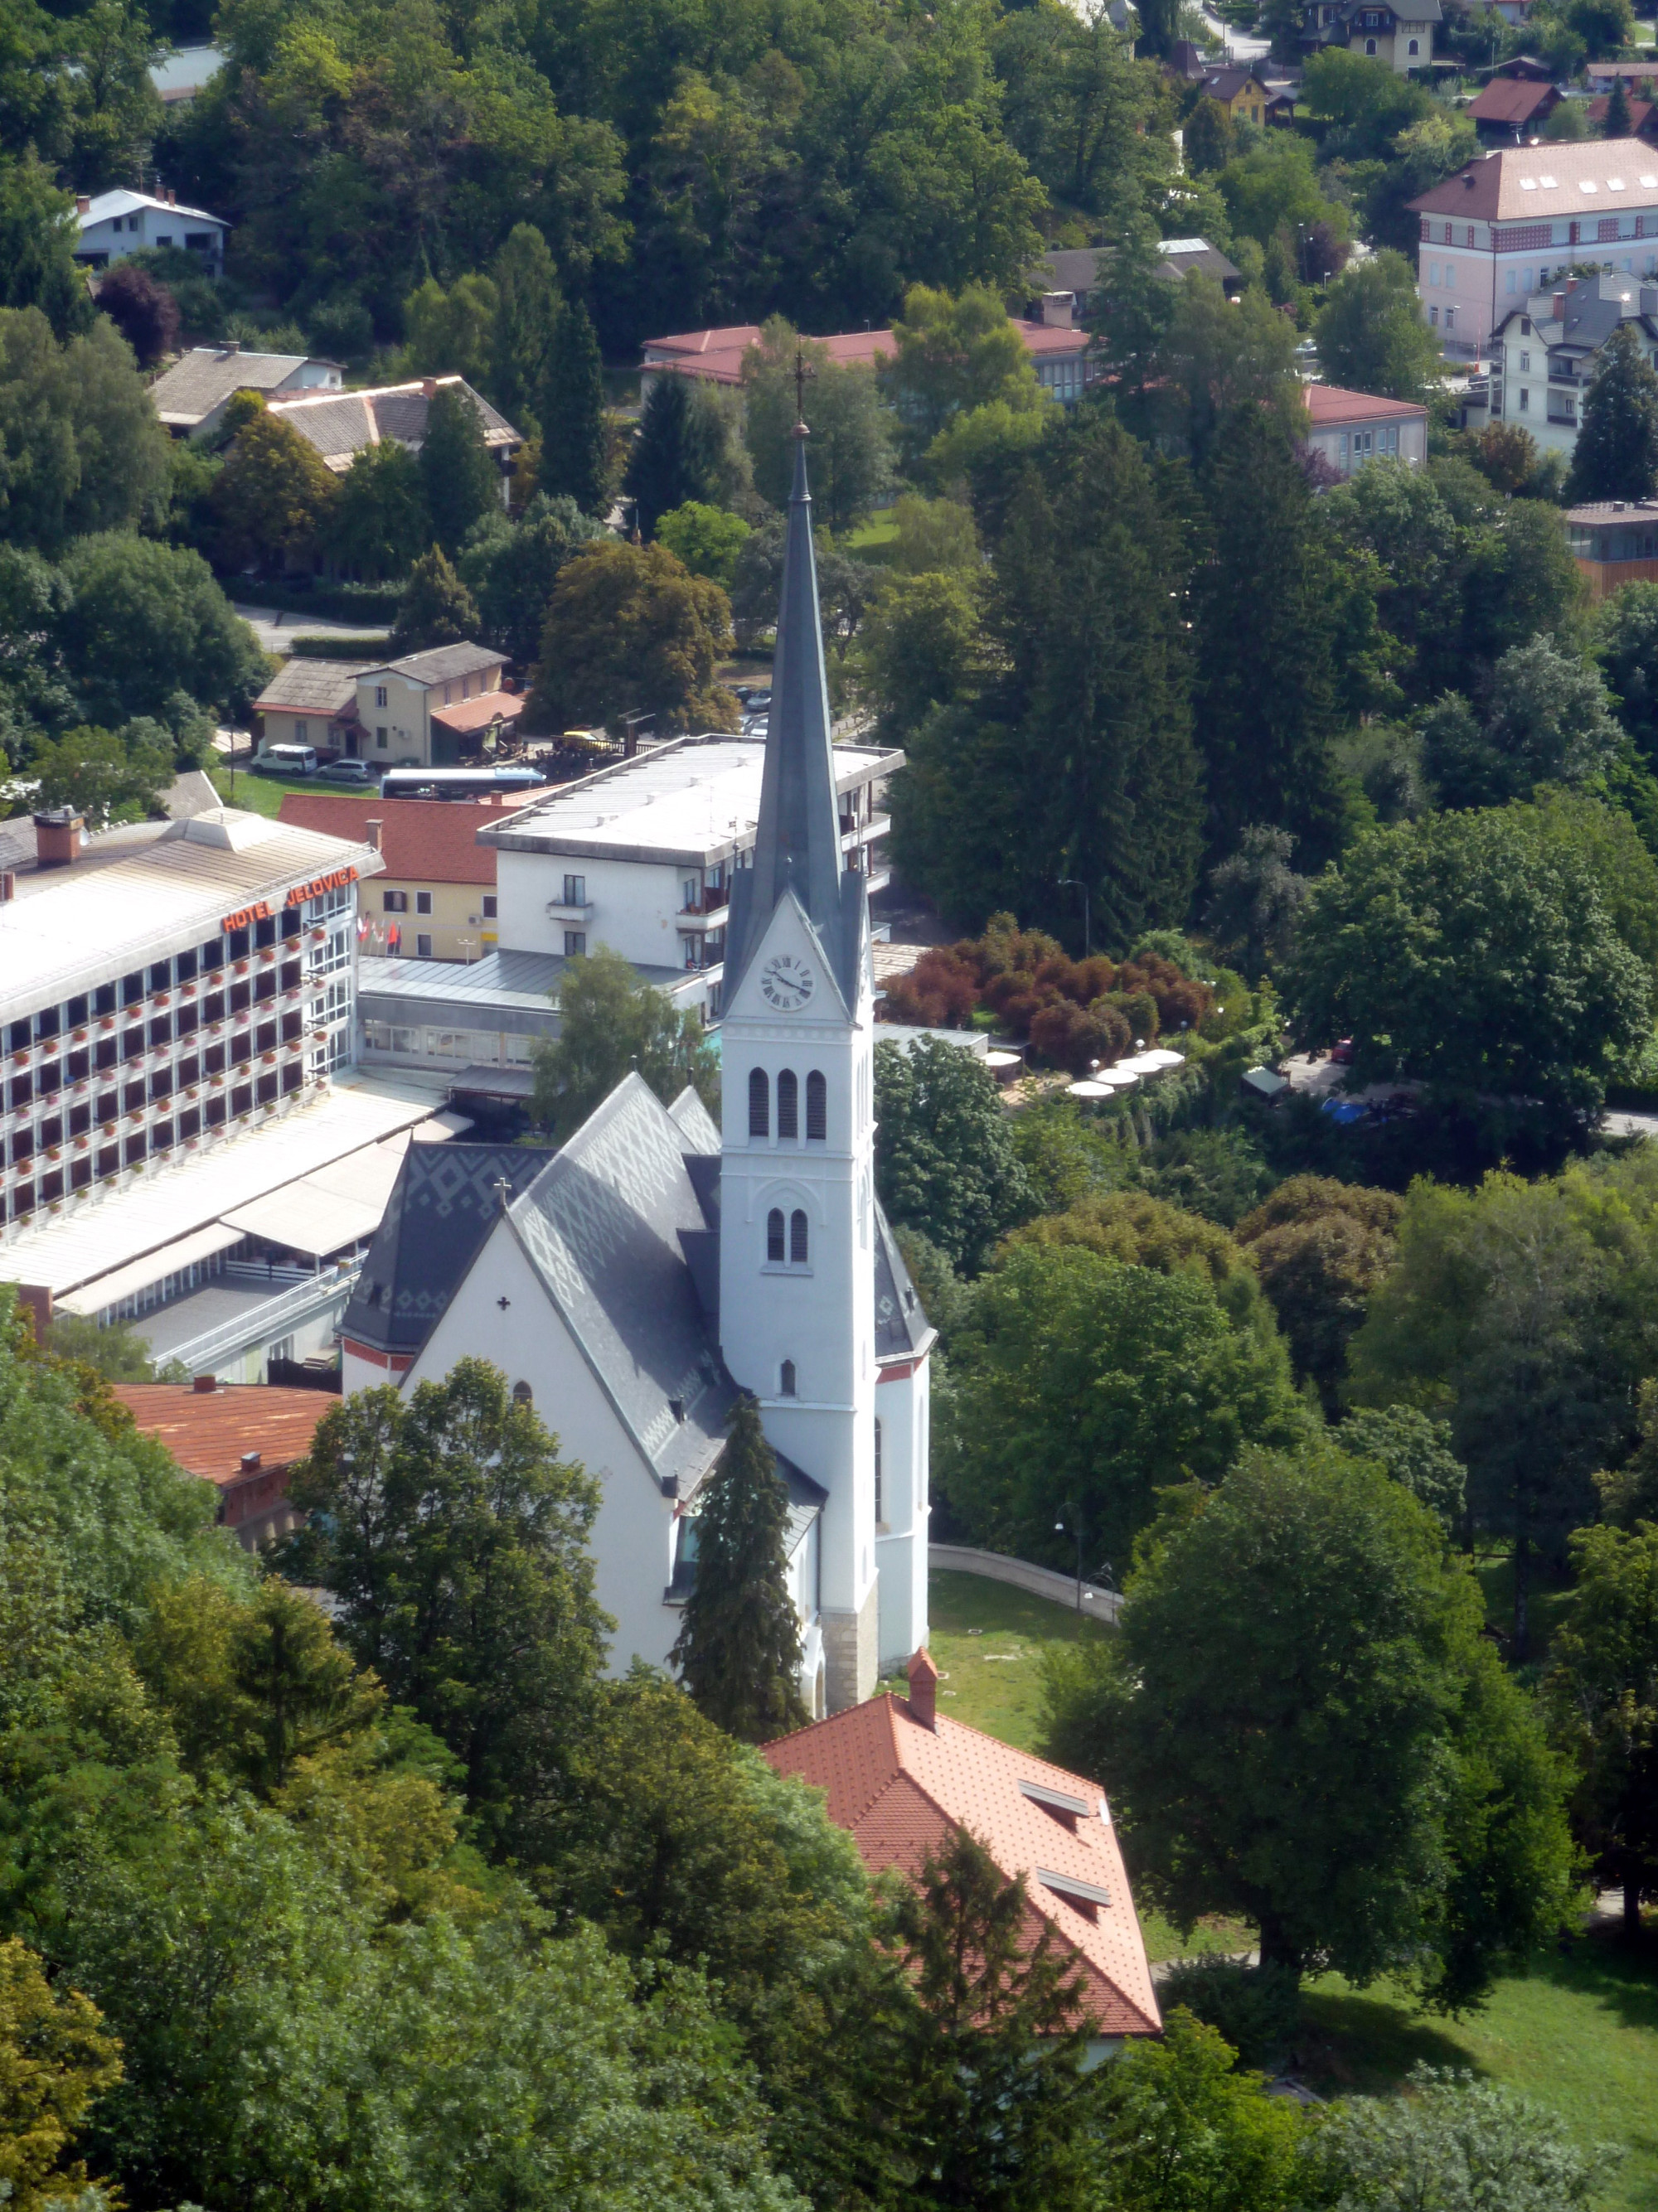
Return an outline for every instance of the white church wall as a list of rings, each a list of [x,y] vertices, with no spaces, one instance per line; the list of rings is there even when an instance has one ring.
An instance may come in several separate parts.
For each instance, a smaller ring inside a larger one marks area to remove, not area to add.
[[[884,1674],[902,1664],[928,1640],[928,1525],[927,1470],[930,1413],[930,1368],[925,1359],[908,1369],[883,1375],[875,1395],[875,1414],[881,1424],[882,1467],[881,1500],[884,1529],[876,1538],[881,1665]]]

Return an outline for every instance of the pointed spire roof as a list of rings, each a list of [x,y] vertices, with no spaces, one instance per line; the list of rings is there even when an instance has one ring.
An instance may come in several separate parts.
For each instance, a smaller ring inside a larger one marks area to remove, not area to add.
[[[850,1006],[856,994],[856,963],[862,944],[858,919],[864,905],[863,878],[843,872],[838,806],[806,459],[807,428],[799,423],[789,510],[760,807],[752,866],[734,878],[728,933],[724,994],[728,1005],[780,900],[792,890],[823,945]]]

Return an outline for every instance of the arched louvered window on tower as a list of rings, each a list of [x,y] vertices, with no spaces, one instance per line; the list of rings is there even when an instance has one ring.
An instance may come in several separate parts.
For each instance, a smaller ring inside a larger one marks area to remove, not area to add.
[[[751,1138],[768,1136],[770,1131],[769,1082],[765,1072],[756,1067],[750,1073],[748,1085],[748,1133]]]
[[[808,1140],[826,1140],[826,1081],[821,1072],[813,1071],[808,1074],[806,1090],[806,1136]]]
[[[791,1212],[789,1223],[789,1264],[804,1267],[808,1262],[809,1247],[808,1216],[804,1211],[797,1208]]]
[[[786,1069],[780,1072],[777,1079],[777,1135],[780,1140],[798,1139],[798,1091],[797,1079],[793,1071]]]
[[[796,1395],[796,1377],[795,1364],[790,1360],[784,1359],[781,1364],[780,1375],[779,1395],[791,1398]]]
[[[782,1265],[785,1261],[785,1239],[784,1216],[781,1208],[771,1208],[767,1216],[767,1264]]]

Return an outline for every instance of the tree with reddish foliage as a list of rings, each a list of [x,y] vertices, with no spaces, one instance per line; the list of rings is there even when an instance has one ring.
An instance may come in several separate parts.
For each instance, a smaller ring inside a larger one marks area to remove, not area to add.
[[[113,321],[131,346],[140,368],[150,368],[177,347],[180,331],[180,311],[172,292],[148,272],[129,261],[121,261],[107,273],[98,290],[97,307]]]

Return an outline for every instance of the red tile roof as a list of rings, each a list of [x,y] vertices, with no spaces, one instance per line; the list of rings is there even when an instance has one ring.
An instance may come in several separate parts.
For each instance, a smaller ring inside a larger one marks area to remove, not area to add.
[[[1026,1878],[1032,1942],[1045,1923],[1082,1970],[1086,2008],[1105,2036],[1155,2033],[1161,2019],[1128,1881],[1104,1798],[1095,1784],[941,1714],[930,1727],[913,1717],[909,1701],[888,1695],[867,1701],[762,1748],[771,1767],[826,1791],[829,1817],[850,1832],[871,1872],[896,1865],[913,1877],[954,1832],[966,1828],[984,1844],[1006,1879]],[[1020,1784],[1085,1802],[1092,1810],[1073,1817],[1046,1809]],[[1068,1881],[1107,1894],[1093,1920],[1057,1886]]]
[[[241,1480],[242,1455],[257,1451],[265,1474],[287,1467],[308,1455],[318,1422],[339,1401],[329,1392],[259,1385],[222,1385],[212,1392],[197,1392],[190,1384],[118,1382],[111,1386],[116,1397],[132,1413],[139,1430],[163,1443],[185,1471],[222,1487]]]
[[[386,799],[372,795],[291,793],[283,796],[279,818],[284,823],[365,842],[369,821],[380,820],[386,876],[392,881],[465,884],[493,887],[497,880],[496,849],[476,842],[479,829],[501,818],[501,810],[453,800]],[[515,808],[545,796],[545,792],[533,790],[511,794]],[[503,695],[490,693],[476,704],[501,703]]]
[[[740,382],[744,353],[760,341],[759,325],[728,326],[648,339],[644,342],[643,365],[646,369],[670,368],[706,380],[734,385]],[[896,356],[896,342],[890,329],[837,334],[809,342],[825,347],[836,365],[864,364]],[[1082,354],[1088,344],[1088,332],[1010,319],[1031,356]]]
[[[1350,422],[1411,417],[1426,420],[1426,407],[1419,403],[1406,403],[1323,384],[1308,384],[1303,387],[1303,400],[1314,428]]]
[[[1658,206],[1658,170],[1652,149],[1632,137],[1503,149],[1477,159],[1448,179],[1406,204],[1413,211],[1462,217],[1466,221],[1527,222],[1564,216],[1597,216],[1624,208]]]
[[[1631,133],[1637,137],[1647,137],[1655,112],[1655,103],[1632,95],[1626,95]],[[1609,103],[1609,95],[1600,95],[1591,100],[1588,105],[1588,116],[1591,124],[1604,125]]]
[[[1538,110],[1557,105],[1558,97],[1551,85],[1501,77],[1492,79],[1470,103],[1465,112],[1474,121],[1503,125],[1519,125],[1529,120]]]
[[[463,734],[490,727],[497,721],[511,725],[523,712],[527,702],[524,696],[497,689],[447,706],[431,708],[430,720],[454,733]]]

